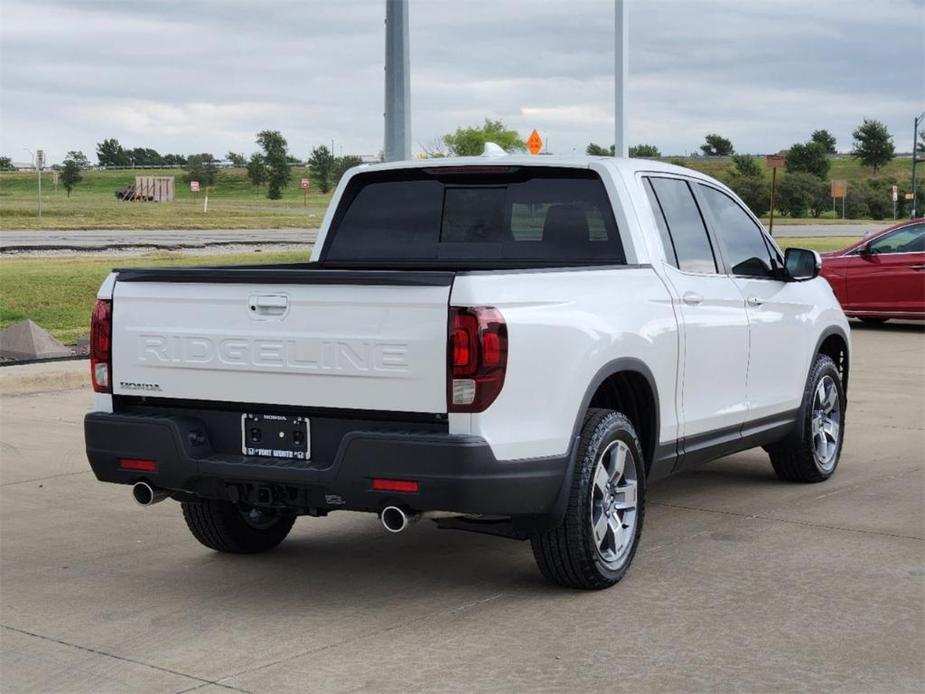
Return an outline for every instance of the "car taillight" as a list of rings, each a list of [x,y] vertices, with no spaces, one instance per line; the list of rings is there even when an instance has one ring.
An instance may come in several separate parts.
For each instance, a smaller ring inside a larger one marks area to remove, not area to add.
[[[507,359],[508,341],[506,324],[502,314],[494,307],[450,307],[449,323],[447,399],[449,412],[481,412],[488,408],[500,393],[504,382]]]
[[[111,347],[112,325],[112,302],[108,300],[97,300],[92,312],[89,350],[90,352],[91,378],[94,391],[101,393],[112,393],[111,374]]]

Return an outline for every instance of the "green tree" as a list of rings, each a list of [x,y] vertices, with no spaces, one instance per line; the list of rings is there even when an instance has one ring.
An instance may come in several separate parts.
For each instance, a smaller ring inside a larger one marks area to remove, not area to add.
[[[232,151],[228,151],[225,156],[225,159],[235,168],[241,168],[245,167],[247,163],[247,159],[243,154],[234,152]]]
[[[288,143],[279,131],[264,130],[258,133],[256,141],[262,148],[267,171],[267,181],[268,185],[267,194],[268,199],[281,199],[283,190],[291,179],[291,170],[288,160]]]
[[[149,148],[143,148],[139,147],[127,152],[130,164],[136,166],[159,166],[163,164],[163,158],[156,150]]]
[[[699,147],[704,156],[729,156],[734,154],[734,148],[731,141],[715,133],[705,135],[705,143]]]
[[[807,216],[807,212],[817,218],[830,204],[829,185],[812,174],[804,172],[783,174],[778,184],[777,208],[783,213],[795,218]]]
[[[615,156],[615,146],[611,145],[609,149],[594,143],[589,143],[585,150],[587,155],[592,156]]]
[[[769,183],[760,171],[757,175],[733,175],[728,182],[729,186],[751,210],[757,216],[763,216],[769,211],[770,203],[770,187]]]
[[[332,169],[331,182],[332,180],[332,187],[336,187],[347,170],[362,163],[362,159],[358,156],[352,155],[345,155],[335,159]]]
[[[15,168],[10,157],[0,156],[0,171],[14,171]]]
[[[852,156],[861,161],[862,164],[871,168],[874,174],[883,166],[893,159],[895,150],[892,138],[884,124],[876,120],[864,119],[862,124],[853,132],[854,144]]]
[[[80,163],[76,159],[71,157],[72,154],[81,154],[78,152],[69,152],[63,163],[60,175],[60,179],[67,192],[67,196],[69,199],[72,189],[82,180]]]
[[[182,167],[187,164],[187,159],[185,156],[177,154],[167,154],[163,156],[163,165],[173,167],[179,166]]]
[[[656,159],[661,157],[661,152],[655,145],[647,144],[641,144],[629,147],[628,153],[630,158],[645,158]]]
[[[836,139],[828,130],[823,129],[813,131],[810,141],[822,145],[826,153],[832,155],[837,154],[836,145]]]
[[[97,158],[100,166],[121,167],[130,165],[129,155],[122,147],[118,140],[114,139],[106,139],[97,144]]]
[[[208,152],[189,156],[185,166],[186,172],[185,179],[188,183],[192,181],[198,181],[201,187],[209,187],[214,185],[217,168],[213,155]]]
[[[919,132],[919,140],[916,144],[916,151],[920,154],[925,154],[925,128]]]
[[[258,153],[254,153],[247,162],[246,167],[246,174],[249,181],[258,189],[268,181],[268,173],[264,156]]]
[[[830,162],[825,146],[815,141],[810,141],[804,144],[799,143],[792,145],[785,157],[785,168],[788,173],[808,173],[825,180],[829,172]]]
[[[763,174],[763,170],[754,156],[746,154],[732,155],[732,160],[733,166],[730,174],[735,177],[761,177]]]
[[[313,149],[308,161],[312,175],[318,188],[322,193],[326,193],[330,191],[332,187],[332,176],[335,162],[335,158],[326,146],[322,145]]]
[[[72,160],[76,163],[80,170],[88,169],[90,165],[88,158],[84,155],[82,151],[68,151],[65,157],[65,164],[68,160]]]
[[[517,132],[506,128],[501,120],[495,120],[485,119],[485,123],[480,127],[475,126],[464,128],[457,128],[455,133],[443,135],[443,141],[452,156],[477,156],[482,155],[486,142],[493,142],[509,153],[524,150],[526,145]]]

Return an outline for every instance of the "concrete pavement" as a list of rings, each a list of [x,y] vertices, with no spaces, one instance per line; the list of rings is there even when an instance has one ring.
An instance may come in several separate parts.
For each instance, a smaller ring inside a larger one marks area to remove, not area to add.
[[[838,474],[823,485],[799,485],[777,482],[761,449],[736,455],[652,487],[641,547],[626,580],[608,592],[582,593],[547,586],[535,568],[528,544],[484,536],[438,530],[423,521],[397,537],[384,533],[373,516],[342,513],[323,519],[300,519],[280,549],[262,556],[226,556],[206,551],[191,538],[173,501],[142,510],[131,501],[129,489],[95,482],[83,455],[81,418],[92,398],[86,388],[3,397],[0,407],[0,606],[0,688],[5,692],[161,692],[532,691],[919,691],[925,674],[925,429],[925,332],[920,325],[855,326],[846,442]]]

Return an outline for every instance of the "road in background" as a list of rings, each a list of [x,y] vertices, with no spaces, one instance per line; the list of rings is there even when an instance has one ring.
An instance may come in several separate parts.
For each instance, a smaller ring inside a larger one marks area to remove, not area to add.
[[[0,231],[0,252],[8,253],[40,250],[100,251],[139,248],[174,250],[234,245],[259,246],[312,244],[317,236],[318,229],[202,230],[91,230],[69,231]]]
[[[408,691],[919,691],[925,676],[925,490],[922,404],[925,399],[925,327],[889,323],[883,326],[854,325],[846,443],[835,478],[815,486],[779,482],[761,449],[732,456],[652,487],[639,552],[624,582],[605,592],[582,592],[550,587],[538,576],[528,543],[436,529],[424,520],[399,536],[385,533],[373,515],[336,512],[323,519],[301,518],[279,550],[257,556],[221,555],[204,549],[189,535],[175,501],[141,509],[131,500],[130,489],[96,482],[83,455],[82,418],[92,399],[87,389],[4,397],[0,411],[0,605],[0,679],[3,691],[287,692]]]
[[[229,245],[244,246],[292,245],[313,243],[317,235],[318,229],[200,230],[164,230],[4,231],[0,233],[0,251],[5,253],[44,250],[100,251],[117,249],[148,248],[171,250]],[[891,222],[878,223],[789,225],[775,225],[775,236],[809,236],[813,237],[860,236],[867,232],[886,228]]]

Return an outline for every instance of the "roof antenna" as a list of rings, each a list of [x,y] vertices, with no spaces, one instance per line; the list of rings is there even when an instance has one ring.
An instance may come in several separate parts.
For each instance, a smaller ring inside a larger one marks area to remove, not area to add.
[[[484,146],[484,150],[481,156],[493,158],[506,156],[507,152],[497,144],[492,142],[486,142]]]

